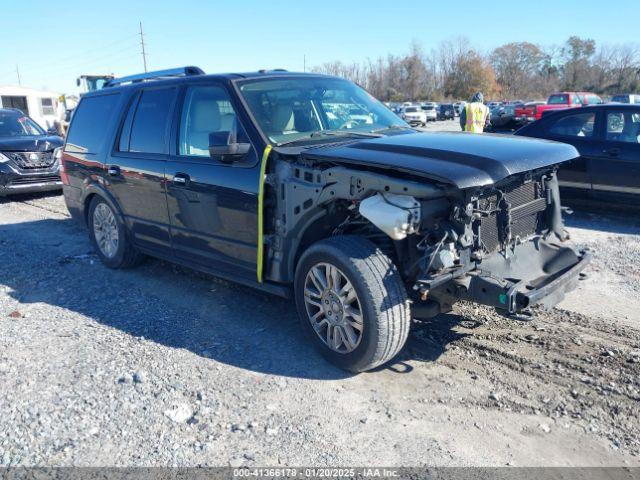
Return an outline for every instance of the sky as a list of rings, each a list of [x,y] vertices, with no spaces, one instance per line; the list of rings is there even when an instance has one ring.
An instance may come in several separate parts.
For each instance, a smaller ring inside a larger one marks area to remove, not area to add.
[[[142,1],[131,0],[85,1],[0,0],[0,85],[16,85],[18,68],[23,86],[47,89],[67,94],[76,92],[75,79],[82,74],[109,73],[124,75],[143,72],[139,30],[139,20],[143,27],[149,71],[195,64],[209,73],[259,70],[263,68],[282,68],[299,71],[316,65],[335,60],[349,62],[408,52],[411,42],[417,41],[427,53],[442,41],[465,35],[475,48],[486,53],[506,42],[525,41],[546,45],[561,44],[571,35],[592,38],[599,44],[614,44],[638,41],[637,0],[610,0],[605,4],[592,5],[589,0],[430,1],[320,0],[252,0],[222,1],[168,0]]]

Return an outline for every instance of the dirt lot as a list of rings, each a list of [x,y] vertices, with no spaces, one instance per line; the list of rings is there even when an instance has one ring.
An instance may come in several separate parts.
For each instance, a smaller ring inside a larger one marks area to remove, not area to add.
[[[554,312],[538,313],[530,323],[509,320],[488,309],[466,305],[429,323],[416,323],[408,345],[394,365],[353,377],[325,363],[303,338],[292,304],[151,259],[132,272],[106,270],[93,254],[85,231],[69,219],[61,196],[49,195],[0,202],[0,465],[462,465],[640,465],[640,269],[640,218],[577,214],[568,221],[574,242],[595,249],[595,261],[586,280]]]

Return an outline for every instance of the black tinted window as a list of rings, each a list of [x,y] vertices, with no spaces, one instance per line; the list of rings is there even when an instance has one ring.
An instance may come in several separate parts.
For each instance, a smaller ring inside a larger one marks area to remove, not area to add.
[[[90,97],[85,97],[80,103],[74,112],[73,119],[67,139],[66,151],[78,153],[97,153],[100,147],[104,141],[114,116],[120,94],[113,94]]]
[[[156,89],[143,91],[136,108],[132,124],[128,151],[133,152],[156,153],[164,153],[165,149],[165,137],[167,130],[167,125],[175,91],[174,87],[165,89]]]
[[[549,127],[549,133],[560,136],[575,137],[592,137],[594,132],[595,114],[593,113],[578,113],[571,115],[567,115],[553,121]]]

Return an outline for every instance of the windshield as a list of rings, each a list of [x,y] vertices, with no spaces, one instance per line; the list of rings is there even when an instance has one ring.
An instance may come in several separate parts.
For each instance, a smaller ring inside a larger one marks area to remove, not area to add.
[[[31,119],[29,117],[12,114],[6,114],[0,113],[0,137],[31,136],[45,135],[44,130]]]
[[[334,78],[312,77],[247,80],[240,83],[240,91],[256,121],[263,132],[274,143],[292,142],[320,133],[364,133],[388,128],[397,125],[409,127],[386,107],[361,88],[350,82]]]
[[[407,107],[406,109],[405,107],[405,112],[410,113],[414,113],[419,111],[418,107]]]

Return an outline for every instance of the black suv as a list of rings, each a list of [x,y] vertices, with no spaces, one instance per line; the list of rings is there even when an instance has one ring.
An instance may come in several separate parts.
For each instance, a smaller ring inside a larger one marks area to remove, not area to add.
[[[0,196],[19,193],[59,190],[62,186],[59,174],[59,167],[55,150],[63,145],[63,140],[52,132],[46,132],[34,121],[18,109],[0,109]]]
[[[438,107],[438,119],[441,120],[450,120],[454,119],[455,115],[454,106],[453,104],[440,104]]]
[[[529,139],[458,133],[417,133],[356,84],[330,76],[269,71],[242,74],[206,75],[194,67],[114,79],[104,89],[84,95],[74,115],[62,158],[65,200],[72,215],[88,225],[90,237],[102,261],[111,268],[132,267],[144,254],[160,257],[285,297],[293,294],[304,330],[324,356],[341,367],[355,372],[370,369],[395,357],[406,341],[412,316],[422,319],[449,311],[456,300],[471,300],[516,314],[539,302],[551,307],[573,288],[589,257],[565,244],[556,173],[557,165],[579,155],[572,146]]]

